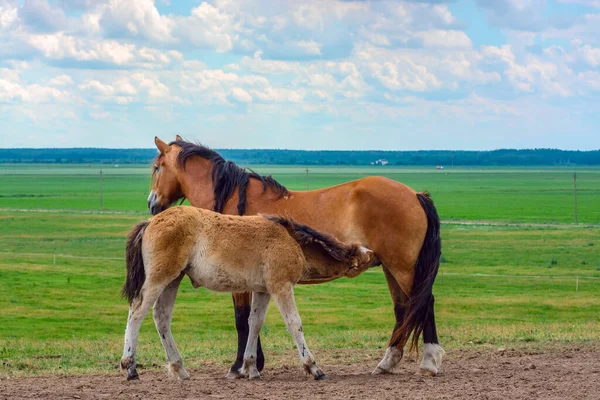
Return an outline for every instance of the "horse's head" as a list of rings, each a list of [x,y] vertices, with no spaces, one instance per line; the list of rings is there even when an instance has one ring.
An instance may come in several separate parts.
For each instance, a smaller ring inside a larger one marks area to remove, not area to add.
[[[153,168],[151,190],[148,199],[148,208],[153,216],[163,211],[176,201],[184,197],[181,183],[179,177],[179,167],[177,159],[177,155],[181,149],[177,146],[167,144],[157,137],[155,137],[155,144],[160,153],[155,160]],[[178,135],[176,140],[182,140]]]

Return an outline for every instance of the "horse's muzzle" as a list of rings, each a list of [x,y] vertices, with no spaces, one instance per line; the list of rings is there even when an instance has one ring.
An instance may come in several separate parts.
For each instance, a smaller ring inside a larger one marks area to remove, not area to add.
[[[163,207],[162,207],[159,205],[153,205],[149,207],[149,208],[151,215],[156,215],[163,211]]]
[[[160,205],[158,197],[154,191],[151,191],[148,198],[147,202],[148,208],[150,212],[152,215],[156,215],[161,212],[165,210],[167,207]]]

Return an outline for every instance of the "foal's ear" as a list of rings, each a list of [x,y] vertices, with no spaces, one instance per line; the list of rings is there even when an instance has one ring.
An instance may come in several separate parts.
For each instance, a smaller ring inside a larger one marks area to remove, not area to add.
[[[155,144],[161,154],[165,154],[169,149],[169,145],[160,139],[156,136],[155,137]]]
[[[176,140],[179,141],[183,141],[183,139],[180,135],[176,135]]]

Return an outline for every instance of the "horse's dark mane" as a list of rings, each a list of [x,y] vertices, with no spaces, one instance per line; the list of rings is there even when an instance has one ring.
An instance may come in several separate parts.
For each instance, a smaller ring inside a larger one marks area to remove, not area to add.
[[[299,243],[301,247],[316,246],[324,250],[332,257],[336,260],[344,262],[349,262],[360,254],[360,245],[353,243],[348,244],[340,241],[333,236],[316,230],[306,225],[301,224],[294,221],[290,218],[276,215],[261,215],[265,218],[281,225],[286,228],[295,240]]]
[[[212,210],[221,213],[222,213],[226,203],[233,194],[236,188],[238,188],[239,198],[237,206],[238,214],[242,216],[245,212],[247,203],[246,196],[246,191],[250,178],[259,180],[263,186],[263,193],[269,187],[280,197],[288,194],[288,190],[282,185],[270,176],[263,176],[258,174],[252,170],[248,171],[244,168],[237,166],[233,161],[227,161],[219,154],[215,151],[207,147],[200,144],[196,144],[181,140],[177,140],[168,144],[171,145],[175,144],[181,148],[177,158],[179,165],[185,170],[186,163],[190,157],[195,156],[201,157],[213,163],[211,172],[215,202]]]

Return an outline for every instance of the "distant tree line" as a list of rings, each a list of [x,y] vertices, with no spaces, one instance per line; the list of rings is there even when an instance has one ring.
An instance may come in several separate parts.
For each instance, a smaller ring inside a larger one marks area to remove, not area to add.
[[[261,149],[216,149],[224,158],[244,165],[263,164],[312,165],[373,165],[430,166],[535,166],[577,165],[585,166],[600,165],[600,150],[588,151],[569,151],[554,149],[532,149],[520,150],[508,149],[488,151],[450,151],[446,150],[398,151],[340,151],[334,150],[318,151]],[[108,164],[139,164],[149,163],[157,154],[156,149],[117,149],[95,148],[54,148],[42,149],[22,148],[20,149],[0,149],[0,163],[46,163],[89,164],[93,163]]]

